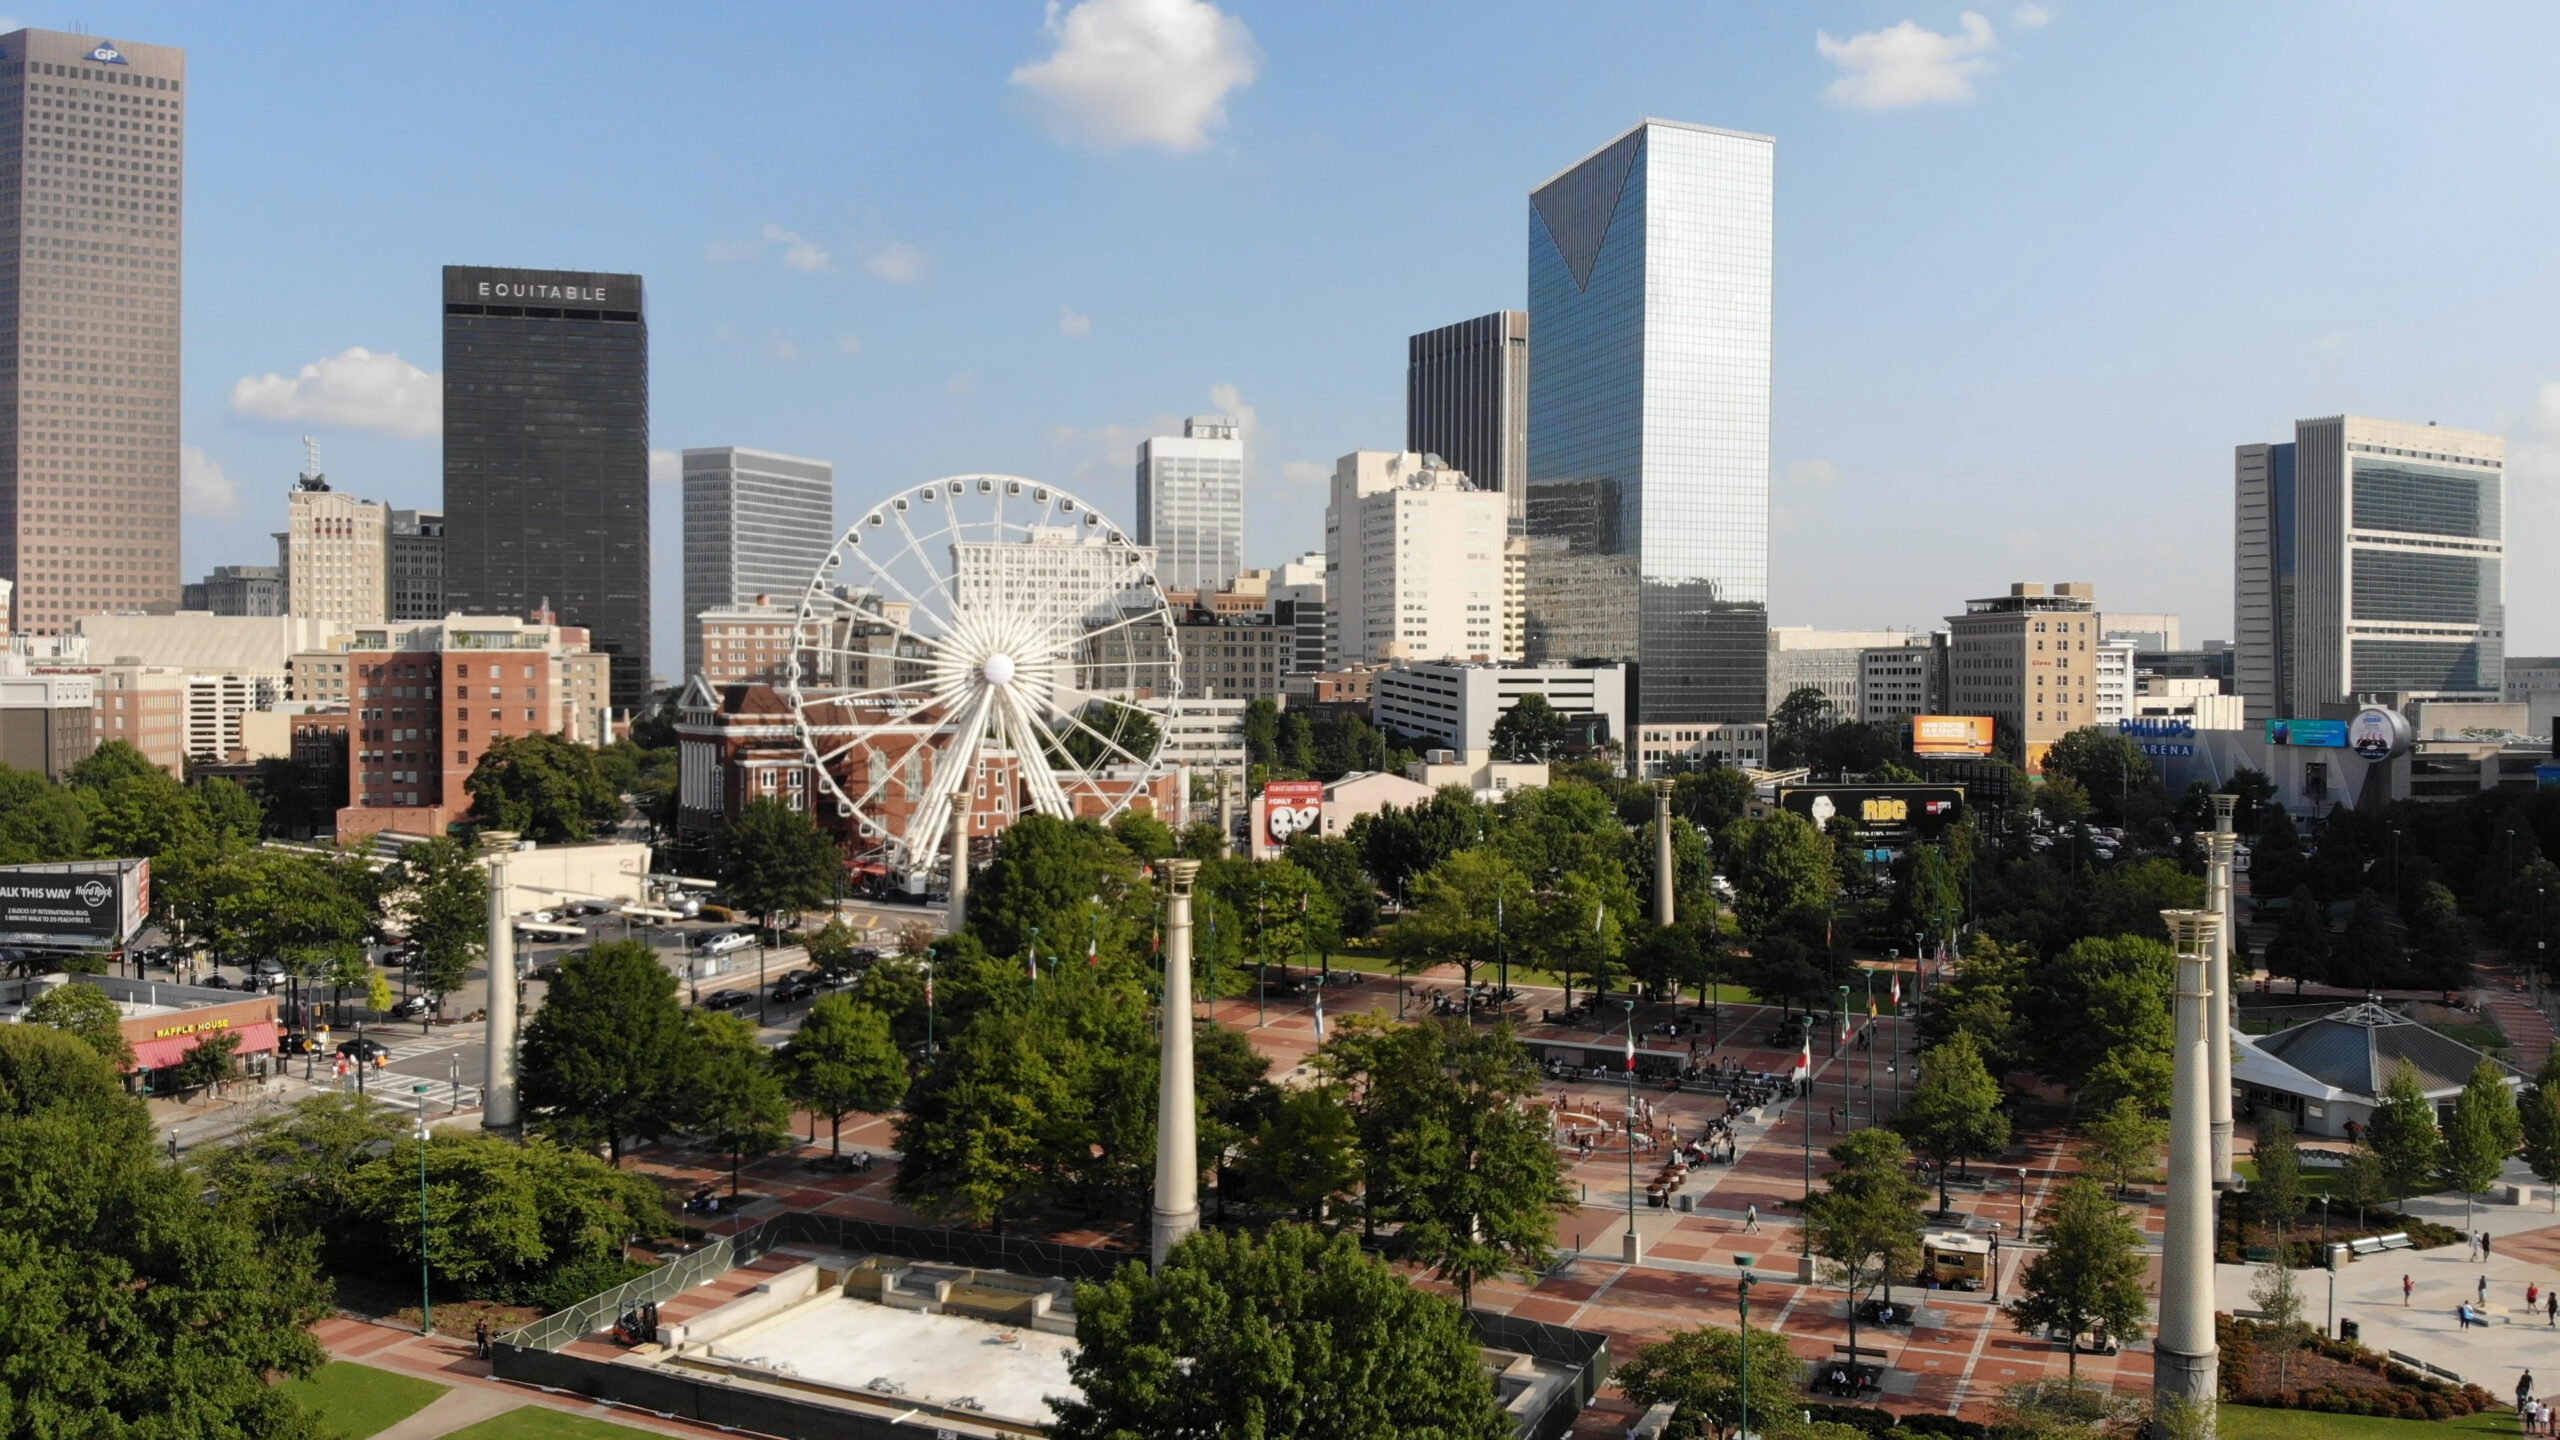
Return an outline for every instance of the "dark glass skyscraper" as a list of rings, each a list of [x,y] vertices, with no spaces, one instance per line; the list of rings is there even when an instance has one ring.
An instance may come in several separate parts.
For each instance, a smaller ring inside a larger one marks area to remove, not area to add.
[[[1638,727],[1763,719],[1766,679],[1774,143],[1771,138],[1649,119],[1533,191],[1529,219],[1529,329],[1537,344],[1529,379],[1527,646],[1530,660],[1612,659],[1638,663],[1633,703]]]
[[[444,269],[445,605],[457,613],[522,616],[547,601],[561,623],[587,628],[593,648],[611,656],[613,705],[635,709],[648,701],[651,632],[647,337],[641,276],[450,266]]]
[[[1407,451],[1437,455],[1480,488],[1505,491],[1514,533],[1524,527],[1529,388],[1529,316],[1516,310],[1493,313],[1409,337]]]

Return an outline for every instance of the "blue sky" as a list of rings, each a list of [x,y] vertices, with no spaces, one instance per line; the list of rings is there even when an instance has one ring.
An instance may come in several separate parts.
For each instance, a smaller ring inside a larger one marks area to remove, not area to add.
[[[76,17],[93,34],[187,47],[193,88],[187,217],[187,569],[267,559],[307,429],[340,487],[410,505],[437,500],[438,266],[477,263],[640,271],[650,285],[655,448],[744,443],[832,459],[847,518],[896,485],[960,470],[1009,470],[1060,481],[1125,514],[1133,440],[1182,413],[1240,408],[1252,424],[1250,562],[1321,544],[1322,470],[1344,450],[1400,446],[1405,334],[1524,300],[1526,189],[1648,113],[1778,137],[1774,618],[1782,624],[1923,624],[2014,579],[2091,579],[2109,608],[2182,612],[2191,639],[2229,634],[2230,446],[2289,436],[2294,417],[2349,411],[2501,431],[2511,438],[2510,650],[2560,650],[2552,540],[2560,537],[2560,327],[2553,323],[2560,6],[2464,5],[1422,5],[1095,0],[1084,6],[90,6]],[[657,488],[660,664],[677,655],[675,495]]]

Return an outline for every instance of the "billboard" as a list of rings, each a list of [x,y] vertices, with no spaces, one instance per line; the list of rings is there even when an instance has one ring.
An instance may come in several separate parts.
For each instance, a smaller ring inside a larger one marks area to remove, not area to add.
[[[1311,780],[1266,781],[1264,792],[1264,846],[1282,849],[1294,834],[1317,831],[1320,824],[1324,782]]]
[[[1806,785],[1780,787],[1778,805],[1802,816],[1820,830],[1836,817],[1845,816],[1857,824],[1861,838],[1891,840],[1919,836],[1932,839],[1964,816],[1964,788],[1958,785]]]
[[[2398,711],[2378,706],[2362,708],[2347,725],[2346,745],[2365,760],[2377,762],[2389,759],[2407,750],[2412,742],[2412,731],[2405,717]]]
[[[130,859],[0,866],[0,941],[39,945],[101,949],[119,948],[141,930],[149,905],[150,860]]]
[[[2341,720],[2278,718],[2266,721],[2265,737],[2268,745],[2312,748],[2347,749],[2349,722]]]
[[[2120,719],[2117,723],[2118,733],[2136,744],[2144,755],[2156,757],[2191,758],[2196,754],[2196,729],[2192,719],[2175,716],[2143,716]]]
[[[1963,756],[1982,757],[1994,753],[1994,722],[1992,717],[1917,715],[1912,718],[1911,751],[1918,755]]]

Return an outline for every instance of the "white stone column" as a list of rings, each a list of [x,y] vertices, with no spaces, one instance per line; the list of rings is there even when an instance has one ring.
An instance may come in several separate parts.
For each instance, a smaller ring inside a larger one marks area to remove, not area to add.
[[[1200,1227],[1196,1108],[1193,1067],[1192,962],[1192,889],[1200,863],[1183,859],[1159,862],[1166,886],[1166,932],[1158,1116],[1158,1142],[1151,1229],[1151,1263],[1160,1269],[1172,1250]]]
[[[2211,947],[2209,983],[2216,1000],[2213,1013],[2219,1022],[2211,1027],[2211,1122],[2214,1185],[2222,1189],[2236,1188],[2233,1087],[2231,1074],[2232,1036],[2237,1027],[2237,991],[2232,982],[2231,960],[2233,928],[2232,879],[2237,840],[2229,825],[2233,796],[2215,795],[2216,831],[2196,837],[2207,851],[2207,907],[2218,919]]]
[[[947,891],[946,924],[949,933],[956,935],[964,928],[966,921],[970,847],[968,831],[968,813],[965,799],[955,798],[952,814],[950,841],[950,873]]]
[[[2159,1297],[2159,1323],[2154,1345],[2155,1405],[2210,1406],[2218,1393],[2218,1348],[2215,1336],[2214,1197],[2212,1185],[2210,1108],[2205,1092],[2211,1081],[2210,1049],[2228,1037],[2215,1035],[2221,1003],[2210,987],[2211,951],[2220,919],[2208,910],[2163,911],[2177,951],[2176,970],[2173,1104],[2168,1166],[2168,1206]]]
[[[1657,842],[1654,906],[1654,924],[1667,928],[1675,921],[1675,854],[1671,829],[1671,804],[1674,791],[1674,781],[1664,779],[1655,781]]]
[[[519,1125],[518,1032],[518,985],[506,864],[502,858],[494,858],[488,868],[489,889],[485,948],[488,978],[487,991],[483,1129],[511,1131]]]

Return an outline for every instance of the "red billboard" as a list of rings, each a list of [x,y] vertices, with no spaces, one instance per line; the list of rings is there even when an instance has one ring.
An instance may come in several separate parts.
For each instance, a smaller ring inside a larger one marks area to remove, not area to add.
[[[1284,848],[1291,837],[1298,833],[1319,831],[1324,787],[1324,782],[1311,780],[1276,780],[1266,782],[1264,793],[1264,845],[1273,848]]]

